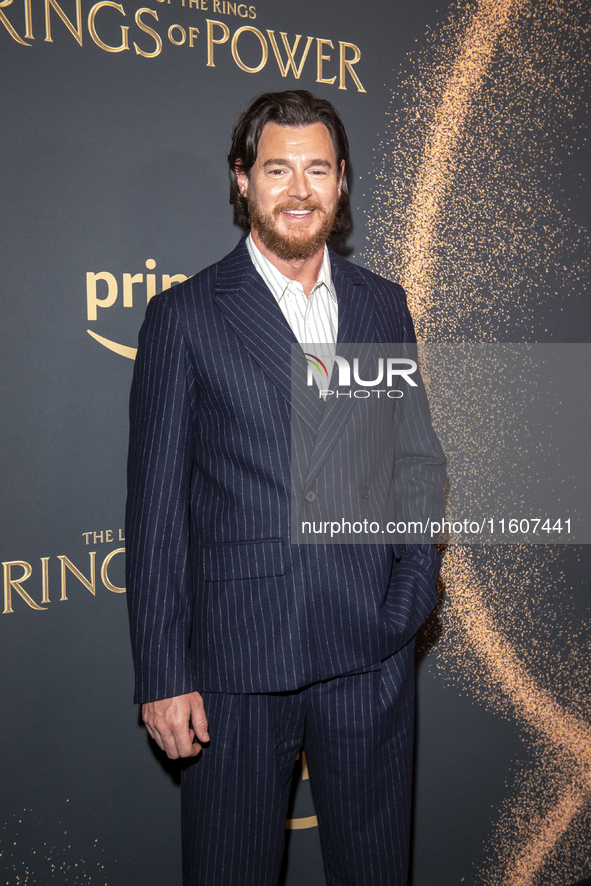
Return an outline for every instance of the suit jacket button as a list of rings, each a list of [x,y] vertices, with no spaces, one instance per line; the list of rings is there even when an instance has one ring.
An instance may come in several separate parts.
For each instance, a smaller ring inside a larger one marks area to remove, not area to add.
[[[315,501],[316,499],[316,495],[314,491],[310,490],[305,495],[305,500],[311,503]]]
[[[368,499],[370,496],[370,490],[367,486],[363,486],[360,490],[360,494],[363,499]]]

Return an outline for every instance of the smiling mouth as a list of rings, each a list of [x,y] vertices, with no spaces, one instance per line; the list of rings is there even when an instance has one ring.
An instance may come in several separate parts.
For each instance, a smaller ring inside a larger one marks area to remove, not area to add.
[[[282,216],[296,221],[309,219],[317,212],[324,215],[324,209],[322,205],[313,201],[307,201],[299,203],[290,201],[278,205],[275,209],[274,213],[276,217]]]
[[[294,218],[302,218],[308,216],[316,210],[312,209],[296,210],[291,210],[283,209],[282,213]]]

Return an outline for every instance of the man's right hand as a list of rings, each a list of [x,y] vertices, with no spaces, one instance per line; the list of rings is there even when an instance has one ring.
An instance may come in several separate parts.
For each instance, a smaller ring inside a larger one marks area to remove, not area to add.
[[[142,717],[150,735],[170,759],[195,756],[201,752],[201,743],[209,743],[208,725],[201,695],[197,692],[191,693],[147,703],[142,705]]]

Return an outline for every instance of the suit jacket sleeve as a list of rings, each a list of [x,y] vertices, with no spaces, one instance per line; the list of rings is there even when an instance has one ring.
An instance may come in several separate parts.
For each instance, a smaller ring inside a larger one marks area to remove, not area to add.
[[[176,696],[196,689],[189,656],[192,604],[189,552],[191,472],[193,463],[195,382],[190,369],[183,337],[172,298],[165,294],[150,301],[141,331],[130,400],[130,437],[128,463],[128,496],[126,517],[127,593],[136,680],[135,702],[139,703]]]
[[[394,484],[397,509],[397,520],[404,522],[419,520],[425,528],[428,520],[441,520],[444,513],[443,489],[446,475],[446,460],[443,450],[432,426],[429,407],[423,381],[419,378],[419,386],[414,397],[398,403],[401,407],[398,416]],[[422,620],[429,614],[435,601],[435,589],[440,567],[440,555],[437,547],[429,541],[430,532],[407,536],[404,543],[394,545],[395,560],[390,587],[396,592],[389,595],[388,604],[399,611],[391,614],[395,618],[404,620],[404,614],[413,604],[421,610],[418,616]],[[409,343],[416,359],[416,339],[404,292],[400,289],[405,303],[405,317],[403,341]]]

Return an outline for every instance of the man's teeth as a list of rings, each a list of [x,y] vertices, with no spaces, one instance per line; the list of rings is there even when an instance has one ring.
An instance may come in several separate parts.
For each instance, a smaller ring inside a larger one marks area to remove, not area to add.
[[[312,210],[283,210],[288,214],[297,216],[301,216],[309,214]]]

